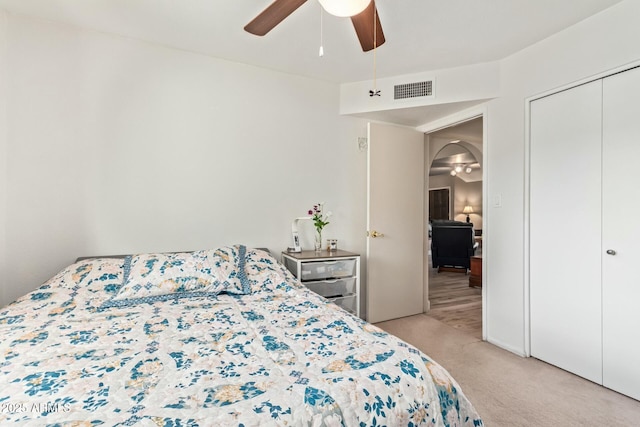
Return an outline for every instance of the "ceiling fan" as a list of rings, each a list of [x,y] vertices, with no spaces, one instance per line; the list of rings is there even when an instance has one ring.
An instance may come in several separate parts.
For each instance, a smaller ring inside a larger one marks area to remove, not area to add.
[[[363,50],[367,52],[383,44],[385,39],[381,26],[374,0],[318,0],[324,10],[333,15],[344,17],[350,17]],[[248,24],[244,27],[245,31],[255,35],[262,36],[266,34],[307,1],[308,0],[276,0]]]

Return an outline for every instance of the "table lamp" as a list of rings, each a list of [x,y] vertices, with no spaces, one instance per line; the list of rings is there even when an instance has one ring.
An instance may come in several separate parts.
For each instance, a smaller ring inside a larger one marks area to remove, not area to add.
[[[470,218],[469,214],[473,213],[474,212],[472,206],[468,205],[466,206],[465,206],[463,210],[463,214],[466,214],[466,222],[468,223],[470,222]]]

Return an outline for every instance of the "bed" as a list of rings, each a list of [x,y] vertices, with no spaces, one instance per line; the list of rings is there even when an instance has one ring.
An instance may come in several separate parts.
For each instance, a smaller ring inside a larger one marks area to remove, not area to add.
[[[39,288],[0,310],[0,423],[45,426],[348,426],[482,426],[482,421],[455,381],[442,367],[415,348],[352,315],[303,287],[270,253],[238,245],[188,253],[166,254],[141,254],[120,259],[106,258],[80,260],[64,269]]]

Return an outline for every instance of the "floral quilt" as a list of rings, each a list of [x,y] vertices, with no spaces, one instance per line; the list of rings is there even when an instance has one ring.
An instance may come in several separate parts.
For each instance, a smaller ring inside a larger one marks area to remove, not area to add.
[[[483,426],[482,421],[457,384],[444,369],[414,347],[357,318],[303,287],[270,254],[256,249],[234,254],[245,258],[236,264],[247,287],[245,294],[224,291],[224,286],[214,286],[215,292],[196,292],[174,298],[142,299],[131,304],[110,304],[123,286],[125,261],[118,259],[96,259],[71,264],[39,288],[0,310],[0,424],[46,426],[385,426]],[[208,271],[201,261],[198,271]]]

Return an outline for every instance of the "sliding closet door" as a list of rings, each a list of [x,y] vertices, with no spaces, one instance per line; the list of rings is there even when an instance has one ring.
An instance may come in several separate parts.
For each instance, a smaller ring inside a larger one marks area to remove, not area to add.
[[[596,81],[531,102],[530,151],[530,280],[531,352],[533,356],[598,383],[602,383],[601,271],[601,81]]]
[[[603,385],[640,400],[640,340],[638,336],[640,327],[640,246],[640,185],[638,181],[637,168],[640,161],[640,70],[638,68],[604,79],[603,85],[603,251],[613,250],[616,254],[604,254],[603,262]]]

